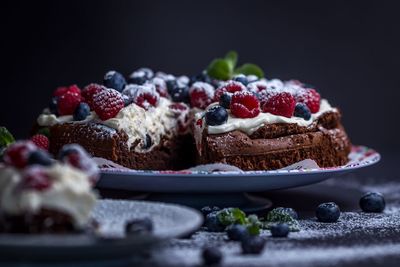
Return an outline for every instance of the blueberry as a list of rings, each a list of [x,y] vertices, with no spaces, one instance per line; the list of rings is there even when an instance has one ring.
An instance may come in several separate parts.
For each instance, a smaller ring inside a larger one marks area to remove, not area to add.
[[[58,101],[58,97],[53,97],[50,102],[48,107],[51,113],[56,115],[57,117],[58,113],[58,109],[57,107]]]
[[[152,70],[148,68],[141,68],[129,75],[128,83],[132,84],[143,85],[144,83],[152,78],[153,78],[154,74]]]
[[[222,94],[219,101],[219,104],[226,109],[229,109],[230,108],[231,98],[231,94],[225,92],[225,93]]]
[[[211,206],[206,206],[200,209],[202,210],[200,210],[202,213],[205,218],[209,213],[210,213],[214,211],[219,211],[220,209],[220,208],[216,206],[210,207]]]
[[[218,213],[217,211],[213,211],[206,216],[204,224],[208,231],[213,232],[220,232],[224,231],[225,227],[223,226],[219,220],[217,215]]]
[[[125,226],[125,232],[128,234],[133,234],[137,235],[138,234],[148,234],[152,232],[153,230],[153,223],[149,218],[146,218],[142,219],[135,219],[127,222]]]
[[[80,121],[85,120],[90,113],[90,108],[88,104],[83,102],[81,102],[77,107],[74,112],[73,117],[74,120],[76,121]]]
[[[184,86],[176,84],[177,85],[170,90],[168,90],[171,97],[174,102],[182,102],[189,103],[189,90],[188,86]]]
[[[133,103],[133,99],[132,97],[125,94],[122,94],[123,99],[124,101],[124,105],[125,107]]]
[[[228,113],[224,107],[220,106],[214,106],[207,111],[205,115],[205,118],[207,125],[215,126],[223,124],[228,120]]]
[[[340,215],[340,210],[336,203],[332,202],[328,202],[330,203],[324,203],[319,205],[316,210],[316,215],[317,219],[321,222],[335,222],[339,219]]]
[[[218,265],[222,260],[222,254],[220,250],[216,247],[207,247],[203,249],[202,253],[202,257],[205,265]]]
[[[116,90],[120,92],[124,89],[126,85],[126,81],[122,74],[118,72],[114,71],[110,71],[105,74],[103,82],[104,86],[108,87],[106,88],[111,88]]]
[[[226,232],[228,236],[229,239],[235,241],[239,241],[243,239],[243,238],[247,238],[249,235],[249,233],[246,226],[237,224],[232,224],[234,225],[231,225],[226,228]]]
[[[45,151],[40,149],[30,153],[28,157],[28,163],[29,165],[33,165],[35,164],[45,166],[49,166],[53,164],[53,162],[51,156]]]
[[[138,76],[134,77],[129,77],[128,82],[130,84],[132,84],[143,85],[147,80],[145,76]]]
[[[359,202],[359,204],[361,208],[364,212],[378,212],[376,213],[382,212],[385,208],[385,200],[382,194],[375,192],[368,192],[362,196]]]
[[[142,146],[143,149],[149,149],[152,145],[152,140],[150,135],[146,134],[146,139],[145,137],[144,144]]]
[[[208,75],[204,70],[202,73],[201,71],[201,73],[191,77],[190,80],[190,85],[191,85],[196,82],[200,81],[201,82],[205,82],[211,84],[212,82],[211,78]]]
[[[287,237],[289,233],[289,228],[288,224],[284,223],[279,223],[277,224],[273,224],[270,229],[272,237]]]
[[[233,80],[241,83],[245,86],[247,86],[248,82],[248,80],[246,76],[242,74],[238,75],[233,78]]]
[[[250,236],[241,240],[242,253],[245,254],[260,254],[263,250],[264,249],[266,240],[263,238],[259,236]]]
[[[260,79],[255,75],[248,75],[246,76],[248,83],[248,84],[254,82],[258,81]]]
[[[170,95],[171,95],[177,86],[177,82],[176,79],[169,79],[165,81],[166,83],[167,89]]]
[[[311,117],[311,113],[309,109],[306,104],[301,103],[297,103],[295,107],[294,116],[296,117],[300,117],[306,120],[309,120]]]

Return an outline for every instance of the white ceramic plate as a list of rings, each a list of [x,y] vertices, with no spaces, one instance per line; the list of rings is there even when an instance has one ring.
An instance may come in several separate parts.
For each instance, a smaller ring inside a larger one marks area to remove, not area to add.
[[[187,235],[195,231],[201,226],[203,218],[199,212],[189,208],[177,205],[153,202],[133,201],[111,200],[100,200],[97,205],[92,216],[100,223],[100,232],[108,238],[101,238],[86,234],[51,235],[4,234],[0,234],[0,260],[13,262],[18,261],[47,261],[52,260],[63,261],[86,260],[96,260],[125,259],[141,252],[169,238],[180,237]],[[152,237],[124,236],[124,227],[126,222],[131,219],[146,218],[152,219],[154,226],[154,233]]]
[[[196,171],[147,171],[120,169],[116,168],[110,169],[103,169],[101,177],[97,185],[101,189],[107,189],[128,190],[138,192],[181,193],[200,193],[257,192],[295,187],[315,183],[375,164],[380,160],[380,154],[372,149],[362,146],[353,146],[352,151],[349,156],[349,162],[347,165],[333,168],[317,168],[297,170],[253,171],[206,172]]]

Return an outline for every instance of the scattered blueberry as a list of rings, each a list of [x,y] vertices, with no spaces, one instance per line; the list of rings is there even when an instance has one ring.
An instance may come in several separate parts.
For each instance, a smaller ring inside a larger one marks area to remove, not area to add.
[[[122,74],[118,72],[114,71],[110,71],[105,74],[103,82],[104,86],[108,87],[106,88],[111,88],[116,90],[120,92],[124,89],[126,85],[126,81]]]
[[[188,86],[182,85],[184,86],[176,84],[171,90],[170,90],[168,86],[168,81],[167,83],[168,91],[171,97],[174,102],[182,102],[189,103],[189,90]]]
[[[226,228],[226,232],[229,239],[235,241],[239,241],[249,236],[249,233],[246,226],[238,224],[234,224],[232,225],[231,225]]]
[[[382,194],[381,194],[377,192],[368,192],[362,196],[359,202],[359,204],[361,208],[364,212],[374,212],[378,213],[383,211],[385,208],[385,200]]]
[[[220,250],[216,247],[207,247],[203,249],[202,253],[202,257],[205,265],[218,265],[222,260],[222,254]]]
[[[73,115],[73,119],[76,121],[81,121],[86,119],[86,118],[90,113],[90,108],[88,104],[83,102],[81,102],[76,108]]]
[[[194,83],[199,81],[204,82],[211,84],[212,82],[211,78],[208,75],[205,71],[204,71],[199,74],[191,77],[190,80],[190,86]]]
[[[242,74],[240,74],[236,76],[233,79],[233,80],[241,83],[245,86],[247,86],[248,82],[248,80],[246,76]]]
[[[206,216],[204,225],[210,233],[211,232],[220,232],[224,231],[225,227],[226,226],[222,225],[217,216],[218,212],[217,211],[213,211]]]
[[[58,97],[53,97],[50,102],[48,107],[49,107],[50,112],[53,114],[58,115],[58,110],[57,105],[58,101]]]
[[[207,111],[205,115],[205,119],[208,126],[209,125],[214,126],[223,124],[227,121],[228,117],[228,113],[224,107],[220,106],[214,106]]]
[[[295,107],[294,116],[296,117],[300,117],[306,120],[309,120],[311,117],[311,113],[309,109],[306,104],[301,103],[297,103]]]
[[[152,145],[152,140],[150,135],[146,134],[146,139],[145,137],[144,143],[142,147],[144,149],[149,149]]]
[[[265,246],[266,240],[263,238],[259,236],[250,236],[247,238],[245,238],[241,240],[242,253],[245,254],[260,254],[263,250]]]
[[[284,223],[277,223],[279,224],[275,224],[271,225],[270,229],[272,237],[287,237],[289,233],[289,228],[288,224]]]
[[[317,219],[321,222],[329,222],[327,223],[335,222],[339,219],[340,215],[340,210],[336,203],[332,202],[328,202],[330,203],[324,203],[319,205],[316,210],[316,215]]]
[[[31,165],[38,164],[36,165],[48,166],[52,165],[53,162],[50,155],[45,151],[40,149],[39,149],[30,153],[28,157],[28,164]]]
[[[229,109],[230,108],[231,98],[231,94],[227,93],[223,93],[220,98],[219,103],[220,105],[226,109]]]
[[[125,226],[125,230],[127,234],[148,234],[152,232],[153,230],[153,223],[150,219],[146,218],[142,219],[135,219],[127,222]]]
[[[201,207],[201,211],[204,217],[205,217],[210,213],[215,211],[219,211],[220,209],[220,208],[216,206],[210,207],[211,206],[206,206],[202,208]]]
[[[278,207],[274,209],[278,212],[285,213],[292,217],[292,218],[296,220],[298,219],[298,215],[296,211],[292,208],[280,207]]]

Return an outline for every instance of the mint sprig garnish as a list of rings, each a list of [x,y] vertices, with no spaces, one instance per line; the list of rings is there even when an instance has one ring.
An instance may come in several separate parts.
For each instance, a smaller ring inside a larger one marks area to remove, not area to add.
[[[0,147],[6,147],[15,142],[15,140],[12,134],[4,127],[0,127]]]
[[[246,226],[247,229],[250,235],[258,235],[260,234],[260,230],[263,226],[262,222],[258,219],[257,215],[250,215],[246,217],[246,215],[243,211],[238,208],[224,208],[217,213],[217,216],[218,220],[222,225],[227,226],[234,224],[238,224]]]
[[[234,51],[229,51],[224,58],[219,58],[215,59],[211,62],[207,68],[207,74],[211,77],[215,79],[222,80],[229,80],[234,76],[238,74],[250,75],[254,75],[260,78],[264,77],[264,73],[261,68],[254,64],[250,63],[246,63],[240,66],[236,67],[238,59],[238,54]]]
[[[269,212],[263,222],[263,227],[266,229],[270,229],[270,228],[273,224],[280,223],[284,223],[288,224],[289,228],[290,231],[293,232],[300,231],[300,225],[298,221],[291,216],[288,212],[283,209],[277,208],[275,208]]]

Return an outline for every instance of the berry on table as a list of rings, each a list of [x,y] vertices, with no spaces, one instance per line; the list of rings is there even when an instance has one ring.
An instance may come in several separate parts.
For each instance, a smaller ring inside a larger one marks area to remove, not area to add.
[[[136,219],[128,221],[125,226],[125,231],[126,233],[132,235],[130,234],[136,235],[149,234],[153,231],[154,225],[153,227],[153,222],[148,218],[144,218],[142,219]]]
[[[232,80],[225,83],[221,86],[216,89],[214,97],[214,101],[217,102],[219,101],[221,95],[226,92],[233,94],[233,93],[238,92],[247,91],[247,89],[241,82],[233,81]]]
[[[361,208],[364,212],[373,212],[378,213],[382,212],[385,208],[385,200],[382,194],[381,194],[377,192],[368,192],[362,196],[359,202],[359,204]]]
[[[206,216],[205,220],[204,225],[210,233],[211,232],[220,232],[224,231],[225,227],[219,220],[217,215],[218,211],[213,211]]]
[[[190,102],[192,107],[196,107],[201,109],[205,109],[208,105],[212,103],[214,96],[214,90],[213,86],[207,83],[203,82],[196,82],[190,87],[189,92]]]
[[[300,89],[295,96],[295,98],[297,102],[306,104],[309,109],[311,113],[315,113],[319,111],[320,107],[320,102],[321,98],[318,92],[314,89]]]
[[[323,203],[318,206],[316,210],[316,216],[318,220],[318,221],[323,222],[331,223],[335,222],[339,219],[340,215],[340,210],[336,203],[332,202],[328,202],[330,203]]]
[[[86,119],[90,114],[90,108],[88,104],[83,102],[81,102],[77,107],[74,112],[73,117],[74,120],[77,121],[81,121]]]
[[[3,160],[5,164],[17,167],[18,168],[24,168],[28,163],[29,154],[37,149],[36,145],[31,141],[18,141],[7,147],[7,148],[4,152],[3,156]]]
[[[32,190],[43,191],[47,189],[51,186],[51,181],[49,176],[44,170],[41,166],[33,166],[28,168],[23,172],[21,185],[23,189],[28,189]]]
[[[39,149],[38,150],[31,152],[28,157],[28,164],[31,165],[36,165],[49,166],[53,164],[52,158],[51,157],[46,151]]]
[[[107,89],[103,86],[95,83],[94,83],[87,85],[82,91],[82,93],[83,101],[87,103],[92,111],[93,109],[93,96],[101,91]]]
[[[117,91],[113,89],[107,89],[101,91],[94,95],[93,100],[93,106],[94,110],[101,120],[106,120],[115,117],[124,106],[124,101],[122,95]]]
[[[42,149],[47,151],[49,148],[49,140],[47,136],[41,134],[37,134],[33,136],[30,139],[36,146]]]
[[[82,100],[82,98],[80,94],[73,93],[71,92],[67,92],[59,97],[57,102],[58,110],[57,110],[59,115],[72,115],[76,108]]]
[[[208,266],[213,265],[217,265],[220,263],[221,263],[223,257],[221,251],[216,247],[207,247],[203,249],[202,253],[202,257],[204,264]]]
[[[271,96],[264,101],[262,103],[262,108],[263,112],[270,113],[275,115],[282,116],[289,118],[293,116],[295,108],[296,103],[294,98],[290,93],[286,92],[280,92],[282,93],[275,94]]]
[[[81,91],[77,85],[69,85],[71,86],[66,86],[58,87],[53,93],[53,97],[60,97],[65,94],[67,93],[78,94],[76,95],[81,95]]]
[[[230,109],[230,105],[232,97],[232,95],[226,92],[222,94],[219,101],[219,104],[223,107],[227,109]]]
[[[228,113],[225,108],[224,108],[220,106],[214,106],[207,110],[207,111],[205,115],[205,118],[207,125],[214,126],[220,125],[226,123],[228,119]]]
[[[263,250],[265,246],[266,240],[263,238],[259,236],[250,236],[241,240],[242,253],[245,254],[260,254]]]
[[[248,238],[249,234],[247,227],[243,225],[237,224],[232,224],[226,228],[226,232],[229,239],[235,241],[239,241],[243,239],[244,238]]]
[[[124,89],[126,85],[126,81],[123,75],[120,73],[116,71],[108,71],[105,75],[103,81],[103,83],[105,87],[114,89],[120,92]]]
[[[305,120],[309,120],[311,117],[311,113],[308,107],[303,103],[297,103],[295,107],[294,114],[295,117],[299,117],[305,119]]]
[[[232,97],[230,106],[231,112],[235,117],[242,118],[252,118],[257,116],[260,112],[260,105],[259,101],[255,95],[250,92],[246,91],[244,92],[240,92],[234,93]]]
[[[284,223],[277,223],[279,224],[275,224],[271,225],[270,229],[272,237],[287,237],[289,233],[289,228],[288,224]]]

